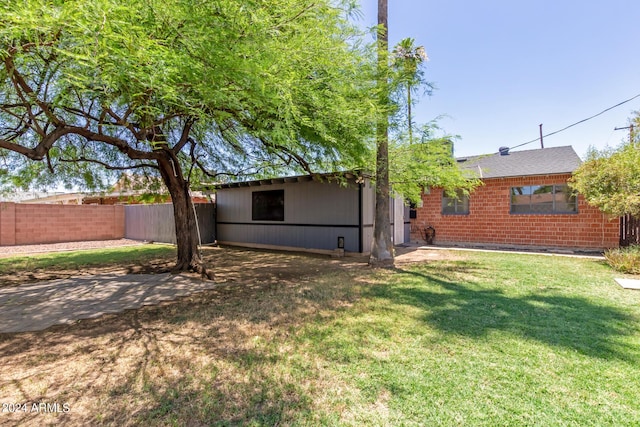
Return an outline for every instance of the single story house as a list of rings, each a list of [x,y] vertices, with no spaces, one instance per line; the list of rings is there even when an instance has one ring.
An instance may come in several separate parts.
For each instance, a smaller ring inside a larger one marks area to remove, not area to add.
[[[501,148],[499,153],[456,159],[460,168],[476,174],[484,183],[468,196],[449,195],[437,188],[426,189],[422,197],[422,204],[411,213],[411,242],[425,241],[426,234],[435,232],[434,243],[439,244],[472,246],[476,245],[515,248],[598,250],[619,246],[619,220],[606,215],[586,203],[583,196],[574,193],[566,183],[582,162],[571,146],[558,147],[510,152],[508,148]]]
[[[216,191],[216,234],[218,243],[247,247],[292,250],[325,253],[370,254],[372,241],[375,199],[375,190],[368,175],[357,172],[320,174],[219,184],[213,186]],[[390,217],[393,229],[394,244],[407,242],[409,238],[408,210],[400,198],[391,201]]]

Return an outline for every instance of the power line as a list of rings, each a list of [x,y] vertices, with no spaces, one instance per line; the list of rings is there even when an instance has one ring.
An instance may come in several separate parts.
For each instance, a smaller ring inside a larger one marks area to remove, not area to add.
[[[640,97],[640,94],[638,94],[628,99],[608,108],[594,115],[574,123],[565,127],[561,129],[547,134],[542,136],[543,138],[557,134],[577,125],[585,122],[603,114],[604,113]],[[530,141],[511,147],[509,149],[517,148],[540,140],[540,138],[537,138]]]

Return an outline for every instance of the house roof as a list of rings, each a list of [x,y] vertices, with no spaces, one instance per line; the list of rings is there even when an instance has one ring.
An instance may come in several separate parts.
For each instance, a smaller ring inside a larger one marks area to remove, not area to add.
[[[572,173],[581,165],[581,160],[571,146],[562,146],[541,149],[507,152],[508,154],[497,153],[493,154],[457,158],[458,164],[462,170],[472,172],[480,178],[495,178],[520,176],[543,175]]]
[[[289,183],[311,181],[313,180],[322,182],[327,181],[339,181],[342,179],[356,179],[356,181],[361,179],[370,177],[368,173],[357,170],[350,171],[327,173],[318,173],[306,175],[291,176],[272,178],[261,179],[248,181],[225,183],[215,183],[209,184],[205,183],[201,183],[201,187],[208,189],[214,189],[231,188],[266,185],[273,184]]]

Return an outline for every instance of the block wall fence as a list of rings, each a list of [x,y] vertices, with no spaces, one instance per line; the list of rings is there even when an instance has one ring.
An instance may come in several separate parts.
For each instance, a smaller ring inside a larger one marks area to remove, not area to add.
[[[64,205],[42,204],[20,204],[3,201],[0,205],[0,246],[67,242],[71,241],[119,239],[124,237],[125,229],[125,211],[123,205]]]
[[[432,189],[430,193],[422,196],[423,206],[416,209],[416,218],[411,220],[411,241],[415,242],[423,240],[423,230],[430,225],[436,230],[434,244],[480,244],[513,247],[567,248],[600,250],[619,246],[619,218],[605,215],[596,208],[587,205],[583,197],[578,195],[578,214],[510,214],[510,195],[511,187],[533,185],[565,184],[570,175],[543,176],[485,179],[483,186],[477,188],[470,196],[469,215],[442,215],[442,189]]]

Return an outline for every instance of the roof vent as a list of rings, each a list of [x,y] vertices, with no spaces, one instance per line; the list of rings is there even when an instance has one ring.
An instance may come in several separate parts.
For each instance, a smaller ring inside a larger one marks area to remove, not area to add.
[[[503,156],[509,155],[509,147],[504,146],[499,148],[499,153],[502,157]]]

